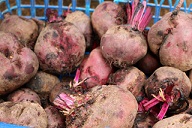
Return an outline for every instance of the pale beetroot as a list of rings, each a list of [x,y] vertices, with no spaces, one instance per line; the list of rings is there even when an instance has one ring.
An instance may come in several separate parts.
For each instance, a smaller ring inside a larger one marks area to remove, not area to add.
[[[192,54],[191,56],[192,50],[192,42],[191,38],[192,32],[192,23],[191,25],[192,19],[192,15],[181,11],[179,11],[182,4],[183,0],[181,0],[176,9],[172,12],[170,12],[164,15],[163,18],[153,25],[150,29],[148,34],[148,38],[149,46],[151,50],[154,53],[159,56],[161,64],[167,66],[169,66],[177,68],[183,71],[187,71],[191,69],[192,67]]]
[[[80,11],[76,11],[74,12],[68,13],[66,17],[65,16],[65,21],[73,23],[83,34],[85,38],[86,42],[86,48],[89,49],[92,47],[91,36],[92,38],[92,28],[90,16],[89,18],[84,12]]]
[[[95,9],[92,15],[91,14],[91,19],[93,28],[96,32],[100,38],[101,38],[104,33],[110,28],[114,26],[126,23],[126,14],[122,7],[119,5],[111,1],[104,1],[104,2],[98,5]]]
[[[39,31],[38,26],[34,20],[25,18],[25,17],[14,15],[12,15],[8,13],[4,15],[5,19],[3,19],[2,23],[0,25],[0,31],[9,32],[15,35],[22,45],[23,45],[30,48],[31,49],[33,49],[37,38],[39,33],[38,33]]]

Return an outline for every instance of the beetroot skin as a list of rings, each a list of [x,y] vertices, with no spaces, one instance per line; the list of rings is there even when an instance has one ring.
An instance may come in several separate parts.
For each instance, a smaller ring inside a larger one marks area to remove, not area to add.
[[[93,128],[103,128],[107,127],[116,128],[130,128],[132,127],[137,113],[138,105],[136,100],[132,93],[124,90],[115,85],[104,85],[102,86],[97,86],[91,89],[91,91],[81,95],[75,95],[71,93],[70,94],[64,93],[60,94],[55,100],[54,103],[63,111],[65,115],[66,113],[66,127],[69,128],[78,128],[76,127],[88,128],[92,127]]]
[[[26,83],[33,77],[34,77],[37,72],[39,65],[38,59],[35,53],[30,49],[21,45],[20,43],[14,35],[10,33],[6,33],[2,31],[0,31],[0,71],[1,69],[0,75],[1,79],[0,80],[0,95],[7,94],[12,91],[20,87]]]
[[[132,66],[130,67],[117,70],[115,73],[110,74],[109,80],[108,83],[110,84],[119,85],[119,87],[123,88],[125,90],[129,90],[136,98],[141,95],[140,94],[144,86],[144,85],[146,78],[145,74],[142,71],[135,67]]]
[[[90,17],[85,14],[84,12],[80,11],[76,11],[71,13],[70,14],[69,12],[65,18],[65,21],[73,23],[83,34],[85,38],[86,42],[86,48],[89,49],[92,47],[91,36],[92,38],[92,28],[91,21]]]
[[[127,67],[133,65],[146,55],[147,51],[147,43],[144,36],[143,36],[141,32],[132,30],[132,28],[128,25],[122,25],[120,26],[115,26],[111,28],[102,36],[100,44],[101,50],[103,55],[108,61],[110,63],[117,67]]]
[[[81,81],[87,78],[87,80],[80,85],[86,88],[90,88],[98,85],[102,85],[107,83],[110,73],[112,73],[113,69],[111,66],[102,55],[101,50],[98,46],[97,48],[93,49],[90,53],[90,55],[86,58],[84,60],[81,64],[79,69],[80,71],[80,75],[79,80]]]
[[[34,20],[25,18],[25,17],[14,15],[12,15],[8,13],[4,15],[5,19],[3,19],[2,23],[0,25],[0,31],[9,32],[15,35],[22,45],[23,45],[30,48],[30,49],[34,49],[34,46],[39,33],[38,26]]]
[[[48,23],[46,27],[42,30],[37,40],[34,50],[39,60],[40,64],[40,69],[41,69],[47,72],[58,74],[66,73],[70,73],[76,69],[80,64],[84,57],[85,49],[86,48],[85,39],[82,33],[71,23],[63,21],[57,21],[59,22]]]
[[[170,12],[164,15],[162,19],[153,25],[150,29],[148,34],[148,38],[149,46],[151,50],[154,53],[159,56],[161,64],[167,66],[169,66],[177,68],[183,71],[187,71],[191,69],[192,67],[192,41],[191,37],[192,33],[192,23],[191,25],[192,20],[192,16],[191,14],[187,14],[181,11],[173,11],[175,12]]]
[[[187,101],[186,99],[188,98],[191,91],[191,84],[190,80],[184,72],[176,68],[172,67],[165,66],[157,69],[147,80],[145,84],[145,91],[149,100],[149,101],[144,104],[144,107],[147,111],[152,108],[153,109],[156,105],[156,107],[160,104],[161,104],[160,111],[156,111],[158,115],[157,116],[158,119],[163,119],[166,113],[178,113],[181,111],[183,111],[184,106],[186,106]]]
[[[92,24],[93,28],[100,38],[101,38],[104,33],[110,28],[114,26],[119,25],[126,23],[126,14],[122,7],[119,5],[111,1],[104,1],[104,2],[98,5],[95,9],[91,17]]]

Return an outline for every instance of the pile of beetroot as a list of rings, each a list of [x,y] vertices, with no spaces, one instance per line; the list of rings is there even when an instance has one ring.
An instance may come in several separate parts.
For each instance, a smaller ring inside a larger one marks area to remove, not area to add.
[[[59,17],[56,10],[46,9],[46,21],[42,21],[37,19],[27,19],[18,15],[5,14],[0,26],[0,78],[0,97],[3,102],[32,102],[38,104],[44,109],[47,114],[47,123],[45,127],[52,128],[125,128],[140,128],[151,127],[155,128],[170,127],[190,127],[191,123],[192,112],[190,99],[192,87],[192,69],[192,15],[179,10],[184,2],[181,0],[175,10],[166,14],[148,30],[146,28],[152,19],[153,13],[145,0],[141,2],[137,0],[121,5],[109,1],[105,1],[96,7],[90,18],[84,12],[80,11],[71,12],[70,7]],[[27,126],[32,125],[15,122],[14,123]],[[12,124],[9,120],[2,120]],[[4,118],[0,116],[0,121]]]

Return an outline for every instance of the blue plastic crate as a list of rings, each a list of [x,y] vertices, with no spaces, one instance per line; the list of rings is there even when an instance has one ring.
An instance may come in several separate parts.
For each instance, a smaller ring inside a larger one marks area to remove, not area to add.
[[[68,9],[68,5],[65,5],[65,0],[58,0],[57,3],[59,4],[55,5],[51,5],[49,2],[49,0],[44,0],[43,4],[36,4],[36,0],[28,0],[29,2],[31,4],[23,4],[23,2],[24,0],[15,0],[16,5],[11,6],[10,1],[10,0],[0,0],[0,19],[3,19],[3,14],[7,12],[16,12],[17,15],[22,16],[23,9],[29,9],[30,11],[30,15],[24,17],[31,18],[37,18],[43,20],[47,19],[46,18],[45,15],[45,11],[47,8],[56,9],[58,10],[58,14],[61,15],[63,11]],[[153,23],[157,22],[162,17],[161,12],[162,10],[173,11],[179,2],[179,0],[173,0],[175,1],[173,4],[172,0],[152,0],[155,2],[151,3],[148,3],[148,7],[149,6],[153,9],[154,13],[153,18]],[[70,8],[70,10],[75,11],[77,10],[84,11],[89,17],[94,10],[91,5],[92,5],[92,2],[99,4],[106,0],[78,0],[78,2],[81,1],[85,3],[83,7],[81,7],[77,6],[77,0],[71,0],[72,5]],[[187,4],[186,0],[184,0],[183,7],[182,6],[181,10],[191,14],[192,11],[192,3],[191,3],[187,5]],[[9,124],[1,122],[0,123],[0,128],[26,128],[26,127]],[[131,2],[131,0],[112,0],[116,3],[124,3]],[[41,16],[37,16],[37,11],[38,9],[42,9],[44,10],[44,14]],[[169,4],[165,4],[166,1]],[[144,0],[140,0],[142,1]],[[148,1],[150,0],[146,0]]]

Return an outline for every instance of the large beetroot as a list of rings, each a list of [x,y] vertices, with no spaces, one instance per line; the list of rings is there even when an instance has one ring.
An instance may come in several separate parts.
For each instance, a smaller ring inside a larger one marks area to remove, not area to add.
[[[1,69],[0,76],[0,95],[7,94],[12,91],[18,88],[23,85],[27,82],[33,77],[35,76],[39,67],[39,63],[37,57],[34,52],[30,49],[21,45],[20,43],[14,35],[10,33],[7,33],[0,31],[0,71]]]
[[[152,16],[150,8],[146,8],[146,1],[143,1],[143,3],[140,3],[135,1],[131,6],[127,3],[127,10],[128,24],[124,25],[117,25],[112,27],[107,30],[105,34],[101,37],[101,40],[100,45],[103,56],[111,63],[115,66],[118,67],[126,67],[134,64],[137,62],[146,55],[147,51],[147,43],[145,38],[142,33],[142,32],[145,28],[149,22]]]
[[[127,91],[124,90],[115,85],[105,85],[98,87],[94,87],[91,91],[81,95],[79,94],[73,94],[66,91],[62,93],[54,100],[54,104],[61,109],[66,116],[66,122],[67,128],[74,128],[78,127],[85,128],[103,128],[107,127],[116,128],[132,128],[137,112],[138,106],[137,102],[135,98],[132,94],[131,92]]]
[[[181,1],[181,2],[175,10],[164,15],[162,19],[153,25],[149,31],[148,36],[148,38],[149,46],[152,52],[159,56],[162,65],[175,67],[183,71],[191,70],[192,66],[192,42],[191,38],[192,32],[192,23],[191,25],[192,19],[192,15],[181,11],[179,11],[180,7],[182,3],[182,0]]]
[[[39,60],[41,69],[47,72],[59,74],[66,73],[70,73],[76,69],[78,67],[82,60],[83,60],[86,46],[85,39],[83,35],[77,27],[76,27],[71,23],[65,21],[59,20],[51,22],[50,21],[54,19],[49,17],[49,22],[46,27],[42,30],[37,40],[34,50]],[[52,12],[50,15],[52,16]]]

